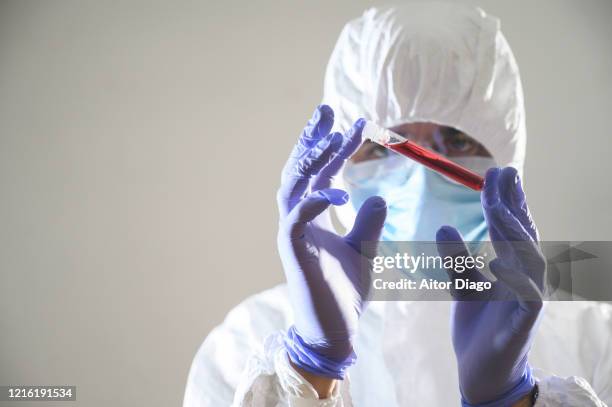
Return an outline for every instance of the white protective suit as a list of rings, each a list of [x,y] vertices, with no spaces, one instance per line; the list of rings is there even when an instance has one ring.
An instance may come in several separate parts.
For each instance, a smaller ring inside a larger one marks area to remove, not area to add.
[[[387,127],[407,122],[428,121],[457,128],[481,142],[492,154],[499,166],[511,165],[522,171],[526,138],[523,96],[518,69],[511,51],[499,28],[499,21],[480,10],[460,5],[428,3],[388,9],[371,9],[346,25],[332,54],[326,75],[324,101],[334,109],[337,126],[344,129],[361,116]],[[456,364],[450,338],[449,304],[445,302],[372,302],[362,316],[355,346],[358,362],[348,370],[349,377],[337,385],[332,398],[318,401],[315,390],[290,366],[282,344],[282,335],[293,322],[292,311],[286,287],[282,285],[249,298],[232,310],[223,323],[212,331],[200,348],[192,364],[185,393],[184,406],[374,406],[451,406],[460,404]],[[535,406],[604,406],[612,401],[612,305],[592,302],[551,302],[546,305],[530,357],[541,393]],[[351,213],[345,212],[339,218],[348,225],[352,223]]]

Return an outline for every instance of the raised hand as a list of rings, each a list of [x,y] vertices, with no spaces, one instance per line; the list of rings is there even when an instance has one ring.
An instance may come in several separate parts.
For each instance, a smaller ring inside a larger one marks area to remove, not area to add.
[[[485,403],[489,406],[510,406],[530,392],[535,384],[528,361],[528,357],[543,305],[542,294],[546,263],[538,244],[538,232],[529,212],[518,175],[514,168],[508,167],[503,169],[492,168],[487,173],[481,199],[492,243],[497,256],[489,266],[496,279],[491,290],[452,292],[455,299],[452,306],[452,340],[458,364],[460,387],[464,406],[480,405]],[[437,233],[438,250],[441,256],[466,256],[468,251],[458,231],[450,226],[444,226]],[[485,281],[485,277],[475,269],[461,275],[473,281]],[[449,270],[452,279],[458,275]]]
[[[344,377],[344,370],[355,361],[352,343],[360,315],[364,308],[369,288],[369,274],[364,266],[367,257],[360,252],[361,241],[378,241],[386,217],[386,204],[381,197],[371,197],[360,208],[353,229],[345,236],[340,236],[335,233],[326,210],[330,205],[343,205],[350,199],[345,191],[329,188],[332,180],[347,159],[361,145],[361,134],[365,121],[359,119],[346,134],[330,133],[333,123],[333,111],[329,106],[320,105],[304,129],[283,170],[281,184],[277,197],[280,216],[278,236],[278,247],[288,285],[296,323],[289,330],[285,344],[291,361],[300,368],[315,375],[340,379]]]

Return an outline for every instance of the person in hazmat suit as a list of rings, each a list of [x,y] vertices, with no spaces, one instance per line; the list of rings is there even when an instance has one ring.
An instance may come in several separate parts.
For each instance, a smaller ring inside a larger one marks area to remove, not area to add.
[[[184,406],[452,406],[604,406],[612,401],[612,308],[598,302],[549,302],[526,300],[528,294],[538,295],[545,263],[538,247],[538,232],[528,210],[521,183],[527,136],[522,88],[516,61],[496,19],[477,8],[451,3],[423,3],[390,8],[372,8],[344,27],[327,66],[323,101],[305,127],[284,168],[278,196],[279,213],[278,247],[287,282],[245,300],[228,314],[224,322],[210,333],[193,359],[184,397]],[[461,248],[464,241],[492,240],[498,257],[493,267],[497,288],[507,293],[508,302],[367,301],[367,290],[355,276],[364,255],[359,242],[377,240],[388,241],[435,241]],[[362,138],[364,119],[378,123],[486,176],[483,192],[473,191]],[[331,225],[330,205],[349,233],[338,234]],[[503,241],[524,241],[527,248],[518,252],[503,249]]]

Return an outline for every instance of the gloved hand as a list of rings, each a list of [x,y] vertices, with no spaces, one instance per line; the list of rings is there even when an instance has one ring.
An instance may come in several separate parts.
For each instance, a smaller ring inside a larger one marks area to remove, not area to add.
[[[369,290],[369,274],[362,268],[367,260],[360,252],[361,241],[378,241],[386,217],[386,204],[381,197],[371,197],[360,208],[352,231],[343,237],[335,234],[329,214],[325,212],[329,205],[343,205],[350,199],[345,191],[329,188],[332,179],[338,172],[346,160],[361,144],[361,134],[365,121],[359,119],[346,134],[330,133],[333,123],[333,111],[329,106],[321,105],[315,111],[313,116],[304,129],[283,170],[281,184],[277,197],[280,217],[277,243],[288,285],[295,323],[289,330],[285,342],[288,355],[294,364],[308,372],[330,378],[342,379],[346,368],[355,362],[352,342]]]
[[[497,279],[491,290],[455,292],[451,315],[452,339],[457,361],[463,406],[510,406],[530,392],[535,384],[528,361],[528,357],[543,305],[542,292],[546,263],[538,244],[538,232],[529,212],[517,172],[514,168],[508,167],[503,169],[493,168],[487,172],[481,199],[492,243],[497,257],[488,266]],[[469,255],[467,249],[458,231],[452,227],[444,226],[437,233],[438,252],[442,256]],[[451,278],[468,278],[473,281],[487,281],[476,269],[463,274],[451,273]]]

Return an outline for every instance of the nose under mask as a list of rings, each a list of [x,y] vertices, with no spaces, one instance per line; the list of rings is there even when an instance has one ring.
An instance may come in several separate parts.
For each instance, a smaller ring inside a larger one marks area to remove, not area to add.
[[[393,154],[388,157],[356,163],[348,161],[343,170],[342,176],[347,188],[356,191],[386,191],[404,185],[409,178],[416,164],[414,161],[408,160],[396,154]]]

